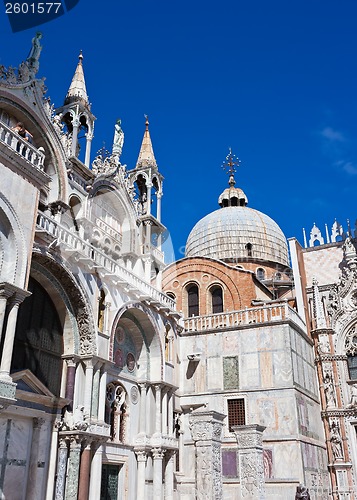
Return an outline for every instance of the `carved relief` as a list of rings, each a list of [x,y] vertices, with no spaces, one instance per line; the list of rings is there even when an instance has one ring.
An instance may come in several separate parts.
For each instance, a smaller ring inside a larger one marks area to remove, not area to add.
[[[357,351],[357,337],[356,328],[354,325],[347,334],[346,336],[345,343],[345,348],[346,354],[352,355],[352,356],[356,355]]]
[[[342,439],[340,433],[339,426],[337,421],[332,421],[332,423],[330,427],[330,440],[332,452],[334,460],[343,459],[343,452]]]

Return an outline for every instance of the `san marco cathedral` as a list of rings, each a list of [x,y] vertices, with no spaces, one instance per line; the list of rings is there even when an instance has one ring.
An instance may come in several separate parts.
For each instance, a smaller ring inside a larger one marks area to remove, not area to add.
[[[0,466],[0,493],[3,500],[131,500],[340,499],[357,499],[357,229],[336,223],[323,234],[315,225],[301,246],[295,237],[287,240],[278,225],[269,216],[249,207],[247,194],[236,185],[235,172],[238,160],[230,150],[225,162],[229,180],[218,200],[217,210],[198,221],[188,236],[185,257],[166,265],[162,246],[165,229],[161,215],[163,177],[158,168],[146,119],[136,164],[127,167],[120,162],[125,137],[119,121],[113,125],[112,149],[91,154],[95,118],[87,94],[81,53],[71,82],[64,82],[62,106],[56,107],[45,94],[44,80],[38,77],[42,35],[34,36],[29,56],[15,68],[0,66]]]

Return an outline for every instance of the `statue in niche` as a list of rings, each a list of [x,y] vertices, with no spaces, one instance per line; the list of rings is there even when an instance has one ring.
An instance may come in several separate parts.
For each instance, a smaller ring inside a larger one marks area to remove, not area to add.
[[[336,406],[336,402],[335,398],[333,382],[330,374],[328,373],[327,372],[324,378],[324,389],[326,400],[326,407]]]
[[[124,142],[124,133],[121,127],[121,121],[122,120],[118,119],[115,125],[115,130],[113,144],[112,151],[113,155],[117,155],[119,156],[121,155]]]
[[[349,409],[353,409],[357,408],[357,384],[353,384],[351,387],[351,397],[349,405],[346,407]]]
[[[330,436],[330,440],[333,456],[335,460],[339,459],[343,459],[342,438],[341,438],[337,422],[333,422],[330,429],[331,433]]]
[[[327,336],[321,336],[319,340],[317,349],[319,354],[325,354],[330,352],[330,348],[329,341]]]

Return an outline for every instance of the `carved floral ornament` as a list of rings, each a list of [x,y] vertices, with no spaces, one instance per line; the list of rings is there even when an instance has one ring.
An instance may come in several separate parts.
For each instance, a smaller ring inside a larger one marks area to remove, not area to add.
[[[353,326],[349,331],[346,336],[345,343],[345,348],[346,354],[351,355],[353,355],[352,356],[357,354],[357,339],[356,326]]]

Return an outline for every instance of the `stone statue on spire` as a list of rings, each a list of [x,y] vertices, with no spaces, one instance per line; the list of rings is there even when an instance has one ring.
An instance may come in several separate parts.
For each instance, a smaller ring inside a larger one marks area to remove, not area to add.
[[[115,127],[114,139],[113,141],[112,154],[117,156],[120,157],[122,150],[124,142],[124,133],[121,127],[121,121],[119,118],[116,122]]]
[[[26,60],[27,63],[29,68],[33,75],[34,75],[38,72],[39,66],[39,59],[42,48],[40,41],[42,37],[42,33],[41,32],[37,32],[35,36],[32,40],[32,46],[29,54]]]

